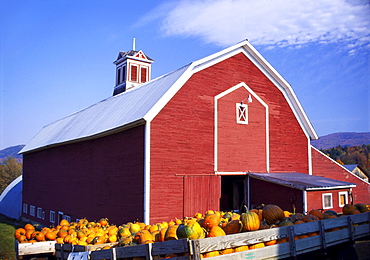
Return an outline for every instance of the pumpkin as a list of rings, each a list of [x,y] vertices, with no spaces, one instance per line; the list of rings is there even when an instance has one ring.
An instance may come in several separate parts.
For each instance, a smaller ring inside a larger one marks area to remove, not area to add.
[[[332,210],[326,210],[323,214],[323,219],[337,218],[336,217],[338,216],[336,212]]]
[[[267,223],[266,221],[261,221],[260,224],[260,228],[258,229],[262,230],[265,229],[269,229],[270,227]]]
[[[158,240],[161,242],[165,241],[165,235],[167,231],[168,227],[164,227],[166,228],[162,228],[160,231],[158,236]]]
[[[229,254],[234,252],[234,249],[230,248],[226,248],[228,249],[224,249],[220,251],[221,256],[222,255]]]
[[[296,224],[301,224],[306,223],[304,221],[300,219],[301,220],[297,220],[293,223]]]
[[[56,238],[56,232],[54,231],[50,231],[45,234],[45,239],[51,241],[55,240]]]
[[[176,232],[177,234],[177,231],[178,225],[175,225],[168,227],[165,234],[164,239],[164,241],[173,240],[177,240],[178,238]]]
[[[286,220],[281,222],[277,225],[280,227],[285,226],[294,225],[294,223],[292,221]]]
[[[234,252],[239,252],[249,250],[249,247],[246,245],[242,246],[241,246],[234,248]]]
[[[251,209],[250,212],[255,212],[258,216],[261,222],[263,219],[262,213],[264,211],[261,209]]]
[[[279,206],[270,204],[264,207],[263,210],[262,214],[264,219],[271,225],[276,224],[280,222],[285,220],[285,217],[284,212]]]
[[[246,212],[241,214],[241,219],[240,217],[243,226],[243,230],[246,231],[254,231],[259,229],[260,227],[260,220],[258,216],[255,212],[250,212],[246,206],[245,205],[246,211]]]
[[[264,243],[266,247],[267,246],[273,245],[277,243],[277,240],[270,240],[272,241],[268,241]]]
[[[207,236],[208,237],[214,237],[225,236],[226,234],[225,232],[221,227],[217,226],[213,226],[210,230]]]
[[[177,234],[178,239],[184,238],[195,239],[200,239],[205,237],[205,232],[204,230],[195,219],[190,219],[192,220],[185,220],[184,223],[179,225],[176,231],[176,236]]]
[[[24,236],[26,234],[26,230],[23,228],[19,228],[15,230],[14,235],[14,236],[16,239],[20,236]]]
[[[151,233],[147,230],[142,230],[136,233],[135,238],[139,237],[138,238],[137,240],[139,244],[144,244],[153,243],[154,241],[154,239]]]
[[[203,256],[205,258],[214,257],[215,256],[219,256],[220,255],[219,251],[212,251],[210,252],[204,253]]]
[[[306,215],[302,218],[302,221],[307,222],[309,222],[318,221],[319,219],[317,216],[310,214]]]
[[[357,207],[351,204],[346,204],[342,207],[342,211],[344,213],[342,214],[349,215],[352,210],[356,210],[357,208]]]
[[[367,204],[362,203],[358,203],[354,205],[357,209],[358,210],[362,213],[369,212],[369,210],[366,205]]]
[[[316,216],[319,220],[322,220],[323,216],[321,211],[316,209],[312,209],[314,210],[311,210],[308,214]]]
[[[294,223],[295,222],[298,220],[302,220],[302,219],[304,215],[301,213],[296,213],[290,216],[290,217]]]
[[[265,247],[265,244],[261,242],[262,243],[259,243],[252,245],[249,246],[249,249],[254,249],[261,248]]]
[[[35,230],[35,228],[32,224],[28,223],[24,226],[24,228],[26,231],[29,230]]]
[[[350,210],[350,215],[356,214],[360,214],[362,213],[358,210],[356,209],[351,211]]]
[[[214,226],[218,226],[220,222],[220,216],[216,214],[207,214],[204,219],[203,223],[202,223],[204,228],[208,231],[209,230]]]
[[[223,228],[226,234],[233,234],[241,232],[241,231],[243,228],[243,226],[240,220],[231,220],[231,221],[227,223],[225,227]]]

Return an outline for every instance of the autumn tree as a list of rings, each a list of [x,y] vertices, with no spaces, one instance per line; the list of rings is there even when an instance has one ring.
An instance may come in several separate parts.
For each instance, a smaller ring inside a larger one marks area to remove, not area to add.
[[[4,160],[0,166],[0,195],[8,185],[15,179],[22,174],[22,163],[17,162],[17,160],[13,157],[6,157],[8,158]]]

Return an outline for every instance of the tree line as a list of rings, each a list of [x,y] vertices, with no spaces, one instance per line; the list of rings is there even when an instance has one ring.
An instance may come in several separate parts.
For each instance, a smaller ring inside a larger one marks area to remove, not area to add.
[[[333,148],[327,149],[321,149],[322,152],[342,165],[346,164],[357,164],[360,169],[367,175],[370,176],[370,143],[369,145],[353,146],[338,146]]]
[[[1,162],[0,167],[0,195],[4,190],[11,182],[22,174],[22,163],[18,162],[15,158],[10,156]]]

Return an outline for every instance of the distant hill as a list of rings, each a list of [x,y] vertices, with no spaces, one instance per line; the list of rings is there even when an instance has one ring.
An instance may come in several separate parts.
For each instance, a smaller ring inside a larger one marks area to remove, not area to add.
[[[16,159],[20,161],[22,161],[22,155],[18,155],[18,152],[26,145],[16,145],[18,146],[14,146],[6,148],[2,150],[0,150],[0,162],[1,162],[7,158],[7,157],[11,156]]]
[[[311,141],[311,144],[318,149],[327,149],[332,148],[338,146],[338,145],[343,147],[346,146],[353,146],[366,145],[370,144],[370,132],[357,133],[353,132],[341,132],[339,133],[335,133],[323,136],[316,140]]]

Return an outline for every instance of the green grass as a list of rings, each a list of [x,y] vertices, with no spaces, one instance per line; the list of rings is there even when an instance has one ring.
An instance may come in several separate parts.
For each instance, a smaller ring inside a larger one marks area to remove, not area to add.
[[[24,226],[24,222],[14,220],[6,217],[7,216],[0,215],[0,260],[15,260],[16,258],[15,250],[14,237],[14,232],[17,228],[22,227]]]

